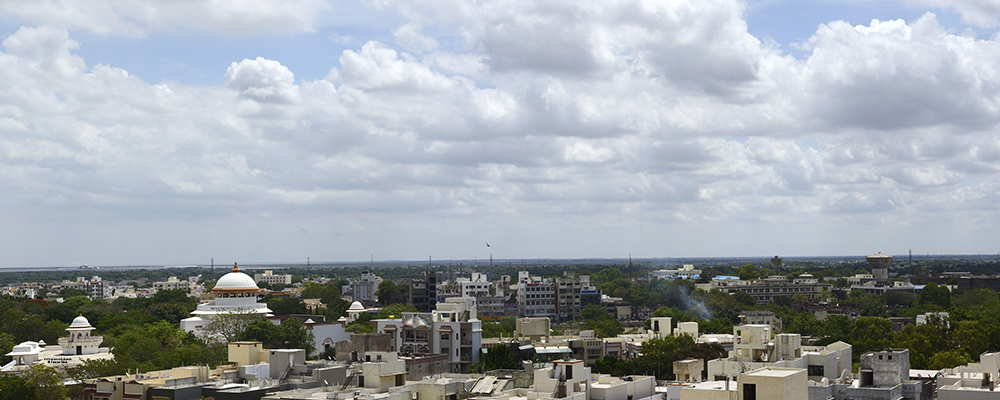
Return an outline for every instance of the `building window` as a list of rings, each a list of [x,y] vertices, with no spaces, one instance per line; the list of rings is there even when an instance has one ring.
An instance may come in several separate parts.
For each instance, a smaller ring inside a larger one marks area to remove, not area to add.
[[[808,375],[811,376],[824,376],[824,366],[822,365],[808,365]]]

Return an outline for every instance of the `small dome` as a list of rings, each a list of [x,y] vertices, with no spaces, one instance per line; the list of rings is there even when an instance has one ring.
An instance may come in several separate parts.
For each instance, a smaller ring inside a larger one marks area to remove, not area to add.
[[[315,324],[315,321],[314,321],[310,318],[308,319],[303,323],[306,324]]]
[[[70,329],[77,328],[90,328],[91,326],[87,318],[81,315],[74,319],[69,327]]]
[[[213,290],[224,290],[228,291],[235,290],[244,290],[248,291],[255,290],[259,290],[259,288],[250,276],[240,271],[240,269],[235,264],[231,272],[225,275],[218,280]]]
[[[349,320],[346,317],[342,316],[336,321],[340,322],[344,322]]]
[[[360,301],[356,301],[351,304],[351,305],[347,311],[350,312],[361,312],[365,311],[365,308]]]
[[[805,279],[809,279],[814,278],[814,276],[810,274],[806,273],[799,276],[799,278]]]

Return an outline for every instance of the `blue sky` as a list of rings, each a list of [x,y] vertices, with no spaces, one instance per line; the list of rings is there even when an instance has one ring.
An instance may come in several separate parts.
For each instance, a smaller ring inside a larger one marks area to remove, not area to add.
[[[0,4],[0,178],[3,265],[201,264],[211,258],[246,262],[323,261],[488,258],[487,240],[496,258],[811,255],[997,252],[990,238],[1000,222],[1000,92],[1000,46],[995,37],[1000,6],[984,0],[840,1],[504,1],[240,2],[147,3],[118,0],[81,5],[51,1]]]

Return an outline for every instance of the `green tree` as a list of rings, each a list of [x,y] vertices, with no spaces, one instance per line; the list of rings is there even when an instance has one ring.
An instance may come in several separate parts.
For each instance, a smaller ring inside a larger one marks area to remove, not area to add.
[[[937,285],[933,283],[929,283],[920,291],[919,300],[920,305],[933,305],[943,310],[948,309],[951,305],[951,291],[946,287]]]
[[[170,322],[172,324],[179,324],[180,319],[186,319],[189,315],[189,310],[184,305],[176,303],[159,303],[153,305],[146,309],[146,313],[164,321]]]
[[[29,385],[27,381],[24,377],[15,375],[0,375],[0,400],[34,400],[39,398],[34,387]]]
[[[0,332],[0,365],[4,365],[11,361],[12,361],[12,357],[3,356],[12,351],[13,347],[16,345],[14,336],[9,333],[5,332]]]
[[[519,367],[511,355],[509,347],[505,344],[498,344],[487,348],[486,352],[481,357],[477,369],[483,372],[499,369],[515,369]]]
[[[752,280],[757,279],[761,277],[762,273],[757,267],[751,264],[746,264],[739,268],[738,273],[738,277],[742,280]]]
[[[243,313],[234,312],[215,315],[208,324],[203,328],[203,339],[210,343],[223,343],[237,341],[250,324],[257,320],[262,319],[259,315],[247,312]]]
[[[307,314],[310,313],[305,303],[297,298],[291,298],[271,297],[265,299],[266,303],[275,315]]]
[[[602,374],[609,374],[613,376],[623,376],[631,374],[632,372],[628,362],[618,357],[609,355],[595,361],[594,372]]]
[[[239,334],[238,340],[243,341],[259,341],[263,343],[266,348],[277,349],[305,349],[309,356],[314,350],[314,338],[312,332],[308,330],[300,319],[296,318],[287,318],[278,325],[272,323],[265,319],[257,319],[250,323],[247,327],[245,331]]]
[[[614,337],[625,331],[619,322],[611,316],[604,307],[589,305],[582,310],[582,316],[586,323],[587,329],[595,330],[595,333],[601,337]]]
[[[972,362],[971,358],[967,355],[965,351],[958,349],[952,349],[938,352],[931,356],[926,367],[932,370],[939,370],[947,368],[953,368],[957,366],[966,365]]]
[[[852,354],[856,360],[860,360],[860,355],[870,351],[884,349],[892,347],[895,335],[891,328],[891,323],[888,319],[877,317],[861,317],[855,321],[850,336],[852,348]]]
[[[73,297],[78,296],[88,296],[87,292],[79,289],[73,288],[64,288],[59,291],[59,296],[65,298]]]
[[[398,319],[402,317],[403,313],[410,313],[417,312],[417,309],[411,304],[392,304],[381,308],[378,313],[375,314],[374,319],[388,319],[391,315]]]
[[[376,294],[378,299],[379,304],[383,305],[396,304],[404,304],[408,303],[409,289],[409,285],[404,283],[402,284],[398,284],[390,280],[384,280],[379,286]]]
[[[28,366],[28,368],[23,375],[27,386],[34,388],[37,398],[42,399],[56,399],[58,400],[67,399],[67,390],[62,381],[62,374],[54,368],[38,363]]]
[[[507,338],[513,337],[514,331],[516,327],[516,318],[512,317],[506,317],[499,321],[482,321],[482,338],[508,337]]]

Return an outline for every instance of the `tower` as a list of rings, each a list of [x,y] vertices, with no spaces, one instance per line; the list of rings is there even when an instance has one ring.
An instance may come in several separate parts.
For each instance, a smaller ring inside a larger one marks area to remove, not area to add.
[[[893,258],[894,257],[880,252],[876,254],[867,256],[866,259],[872,270],[872,274],[876,281],[876,282],[883,283],[888,282],[888,269],[891,265]]]
[[[783,260],[776,255],[770,260],[774,268],[774,274],[779,276],[780,272],[780,266]]]

